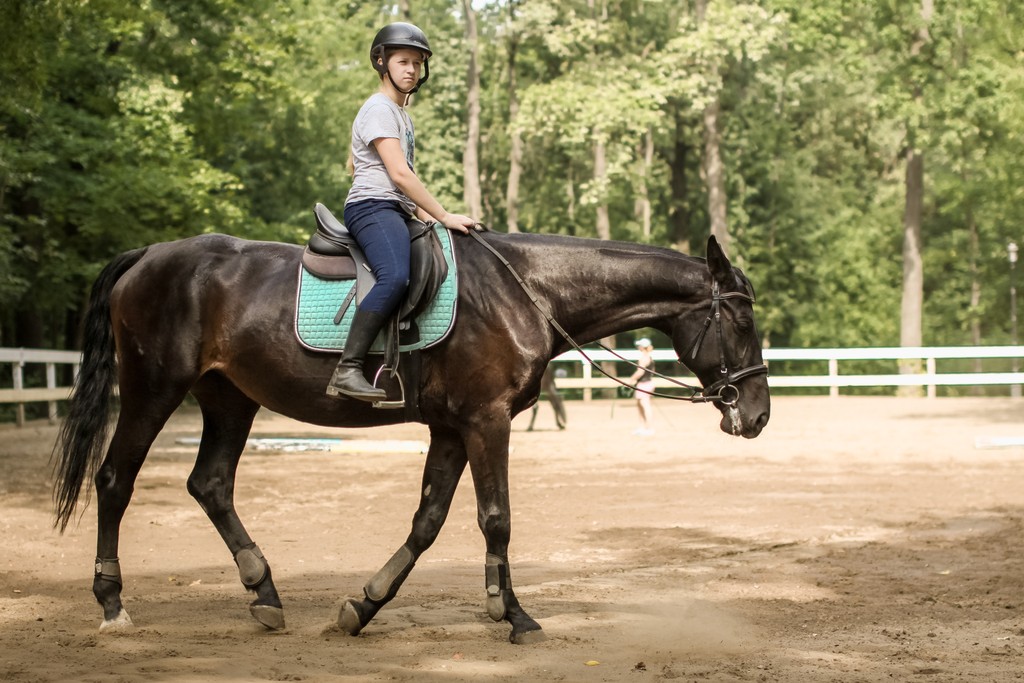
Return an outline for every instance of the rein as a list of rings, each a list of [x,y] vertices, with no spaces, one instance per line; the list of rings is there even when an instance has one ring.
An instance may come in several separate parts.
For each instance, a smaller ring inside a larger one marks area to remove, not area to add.
[[[735,405],[739,397],[739,390],[734,384],[747,377],[768,373],[768,367],[762,363],[730,373],[725,358],[721,313],[721,300],[735,298],[745,300],[752,304],[756,301],[752,295],[739,292],[721,293],[717,281],[712,281],[712,304],[702,328],[689,349],[690,358],[695,359],[713,321],[716,325],[721,378],[707,387],[694,386],[658,372],[651,368],[646,369],[654,375],[691,392],[689,396],[678,396],[652,391],[639,390],[607,372],[596,362],[589,357],[584,349],[570,336],[544,307],[536,295],[505,257],[484,240],[475,229],[468,232],[475,240],[491,253],[505,266],[547,321],[591,366],[620,385],[653,396],[696,403],[719,402],[728,406]],[[602,343],[594,342],[601,348],[620,360],[638,368],[638,364],[625,358]]]

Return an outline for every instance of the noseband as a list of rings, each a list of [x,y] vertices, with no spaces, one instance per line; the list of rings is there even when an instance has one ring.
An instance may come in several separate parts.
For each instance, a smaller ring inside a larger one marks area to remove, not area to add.
[[[729,406],[734,405],[739,397],[739,391],[735,384],[742,379],[755,375],[768,373],[768,367],[762,363],[731,372],[726,361],[723,340],[723,324],[721,318],[721,302],[725,299],[742,299],[753,305],[755,300],[752,294],[740,292],[721,293],[718,282],[712,280],[712,305],[704,323],[690,347],[688,354],[691,360],[696,359],[711,324],[715,323],[718,346],[720,379],[702,389],[700,398],[695,396],[688,399],[697,402],[717,401]],[[730,390],[732,395],[728,396]]]
[[[725,299],[742,299],[754,304],[755,300],[752,293],[735,292],[721,293],[717,281],[712,280],[712,307],[689,350],[690,359],[695,359],[711,325],[715,321],[718,346],[721,378],[704,388],[691,385],[649,369],[652,374],[668,381],[677,386],[691,391],[690,396],[678,396],[656,392],[644,392],[653,396],[696,403],[715,402],[732,407],[738,400],[740,393],[736,385],[738,381],[751,376],[769,373],[766,364],[756,364],[730,373],[725,357],[721,311],[721,302]],[[503,263],[551,326],[598,371],[621,385],[633,388],[607,372],[587,354],[540,303],[537,296],[505,258],[481,237],[476,230],[470,229],[469,233],[474,239]],[[639,368],[639,366],[598,341],[600,347],[620,360]],[[684,362],[679,357],[678,362]]]

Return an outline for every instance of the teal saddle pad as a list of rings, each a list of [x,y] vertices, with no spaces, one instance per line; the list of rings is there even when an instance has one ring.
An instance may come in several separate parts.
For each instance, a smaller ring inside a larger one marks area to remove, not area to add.
[[[317,277],[300,265],[297,299],[295,328],[299,343],[312,350],[333,352],[342,350],[356,309],[355,300],[350,303],[339,324],[333,323],[337,312],[357,280],[328,280]],[[445,339],[454,325],[458,287],[456,266],[450,231],[436,223],[434,229],[441,244],[448,267],[448,273],[434,298],[415,320],[419,338],[399,345],[399,350],[404,352],[427,348]],[[371,346],[371,352],[383,353],[384,349],[384,331]],[[399,337],[408,336],[404,331]]]

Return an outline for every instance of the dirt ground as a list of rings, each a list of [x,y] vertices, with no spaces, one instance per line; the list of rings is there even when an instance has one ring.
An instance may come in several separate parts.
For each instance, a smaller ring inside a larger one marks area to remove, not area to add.
[[[196,447],[179,441],[200,436],[199,413],[185,408],[171,418],[143,469],[121,531],[125,605],[137,625],[130,632],[98,633],[101,611],[90,593],[95,537],[95,505],[62,537],[51,529],[48,459],[56,429],[45,423],[0,428],[0,680],[5,681],[539,681],[1024,681],[1024,447],[978,448],[977,439],[1024,436],[1024,402],[1002,399],[775,398],[771,422],[757,440],[722,435],[714,408],[656,401],[656,435],[633,436],[637,418],[631,401],[570,402],[568,430],[557,431],[550,406],[542,404],[536,431],[527,432],[528,414],[517,418],[512,438],[513,581],[521,602],[546,630],[547,642],[522,647],[507,643],[509,626],[490,622],[484,610],[483,549],[468,472],[439,540],[420,561],[396,599],[355,639],[335,630],[337,611],[404,541],[417,500],[423,455],[413,452],[249,452],[242,460],[236,494],[240,515],[270,561],[285,608],[287,630],[270,634],[252,619],[232,559],[212,526],[184,489]],[[342,437],[376,451],[381,440],[420,441],[428,437],[420,424],[370,430],[325,430],[261,412],[252,435]]]

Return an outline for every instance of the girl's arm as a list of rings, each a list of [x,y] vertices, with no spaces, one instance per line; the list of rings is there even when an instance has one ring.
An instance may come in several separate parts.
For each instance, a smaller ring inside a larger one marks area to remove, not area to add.
[[[638,367],[636,371],[629,377],[628,381],[635,384],[645,373],[643,361],[642,357],[638,362]]]
[[[630,376],[629,381],[636,382],[645,374],[646,369],[650,366],[652,358],[648,355],[644,355],[637,361],[638,369]]]
[[[373,143],[392,181],[417,207],[418,217],[423,218],[422,212],[449,228],[465,233],[478,223],[473,219],[462,215],[448,213],[429,192],[408,165],[398,138],[377,138]]]

